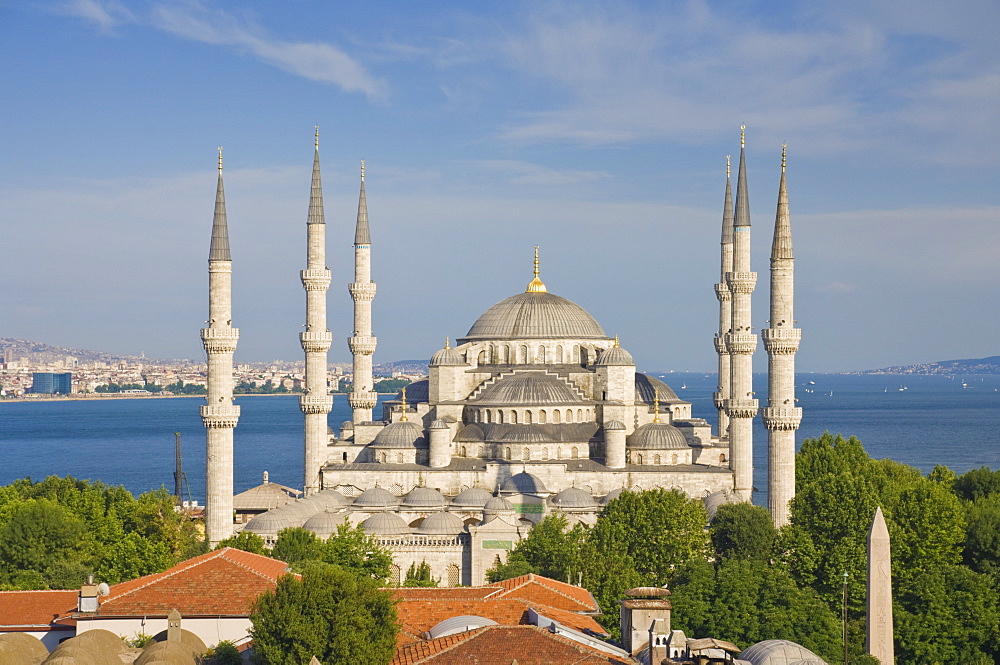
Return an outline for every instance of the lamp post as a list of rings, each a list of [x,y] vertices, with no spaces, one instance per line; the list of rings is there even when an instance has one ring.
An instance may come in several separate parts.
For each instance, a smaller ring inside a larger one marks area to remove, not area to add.
[[[843,635],[844,657],[844,665],[848,665],[848,642],[847,633],[848,625],[847,604],[848,582],[849,575],[846,571],[842,573],[843,581],[843,610],[842,614],[843,622]]]

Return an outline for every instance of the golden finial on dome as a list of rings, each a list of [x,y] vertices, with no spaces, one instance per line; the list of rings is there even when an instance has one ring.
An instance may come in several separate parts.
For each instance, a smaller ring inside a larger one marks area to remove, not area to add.
[[[539,246],[534,246],[534,276],[532,281],[528,285],[525,292],[546,293],[547,289],[543,282],[539,279]]]
[[[361,181],[364,182],[365,172],[365,160],[361,160]]]
[[[781,168],[783,174],[785,172],[786,164],[786,155],[787,143],[783,142],[782,145],[782,155]]]
[[[450,349],[450,337],[447,337],[446,335],[446,343],[444,348],[446,349]]]
[[[659,392],[657,387],[654,393],[654,416],[653,423],[660,423],[661,421],[659,415]]]
[[[731,166],[730,164],[731,156],[729,155],[726,156],[727,164],[727,179],[730,177],[731,173]]]
[[[614,343],[613,347],[616,348],[620,348],[619,334],[616,334],[614,339]]]
[[[223,150],[222,146],[218,146],[218,169],[221,174],[223,167]]]
[[[746,125],[741,125],[741,148],[745,148],[745,133]]]
[[[318,124],[314,126],[315,130],[315,147],[318,151],[319,145],[319,131]]]
[[[406,395],[406,389],[404,386],[402,389],[402,395],[401,414],[400,421],[403,422],[409,421],[406,414],[407,410]]]

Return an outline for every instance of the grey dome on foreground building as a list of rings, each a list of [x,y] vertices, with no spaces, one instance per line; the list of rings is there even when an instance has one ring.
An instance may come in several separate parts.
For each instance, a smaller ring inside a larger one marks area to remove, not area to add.
[[[548,405],[577,404],[581,402],[581,394],[557,376],[535,371],[529,371],[504,378],[488,386],[471,401],[483,406],[538,405]]]
[[[416,487],[407,494],[402,503],[401,506],[405,508],[428,509],[442,509],[447,502],[443,495],[435,489],[426,487]]]
[[[452,506],[459,508],[465,508],[482,509],[492,497],[490,493],[484,489],[477,487],[463,489],[452,501]]]
[[[631,436],[627,437],[627,444],[630,449],[639,450],[654,450],[687,449],[689,445],[683,433],[675,427],[669,424],[660,422],[653,422],[639,427]]]
[[[423,428],[415,422],[401,421],[386,426],[371,442],[371,447],[382,449],[409,448],[427,448],[427,442],[423,435]]]
[[[438,512],[430,515],[422,520],[420,524],[417,528],[416,533],[428,535],[457,535],[463,532],[465,528],[464,522],[457,516],[452,513],[446,512]]]
[[[500,490],[502,492],[515,493],[543,493],[547,492],[544,484],[538,477],[530,473],[524,471],[508,478],[503,484]]]
[[[752,645],[739,654],[739,659],[755,665],[827,665],[825,661],[809,650],[796,643],[786,640],[767,640]]]
[[[361,523],[361,528],[368,534],[379,536],[389,536],[409,533],[410,530],[406,523],[395,513],[383,512],[372,516]]]
[[[381,509],[398,506],[398,499],[386,489],[376,486],[364,491],[356,498],[353,504],[354,508],[371,509]]]

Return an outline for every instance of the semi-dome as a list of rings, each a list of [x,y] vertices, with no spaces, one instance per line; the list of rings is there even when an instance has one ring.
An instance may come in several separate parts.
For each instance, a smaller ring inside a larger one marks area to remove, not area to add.
[[[407,494],[402,504],[402,508],[433,509],[443,508],[446,501],[443,495],[435,489],[426,487],[416,487]]]
[[[501,492],[520,493],[543,493],[548,492],[540,479],[532,474],[525,471],[514,475],[507,479],[503,484],[501,488]]]
[[[417,528],[416,533],[426,535],[456,535],[464,530],[465,525],[459,517],[449,512],[438,512],[430,515],[422,520],[420,524]]]
[[[544,339],[570,338],[575,339],[607,339],[606,335],[594,318],[581,307],[569,300],[550,293],[537,291],[520,293],[505,299],[494,305],[478,318],[464,338],[460,339],[459,343],[486,340]]]
[[[394,513],[388,512],[383,512],[372,516],[361,523],[361,528],[367,533],[374,535],[398,535],[410,533],[410,530],[406,523],[400,517]]]
[[[515,514],[514,506],[509,501],[502,497],[497,496],[490,499],[486,504],[483,509],[484,516],[494,516],[499,515],[510,516]]]
[[[491,493],[484,489],[476,487],[463,489],[452,501],[452,506],[458,508],[479,509],[483,508],[492,497]]]
[[[386,426],[375,436],[370,445],[371,447],[384,449],[389,448],[393,449],[402,448],[425,448],[429,446],[423,435],[423,430],[419,424],[409,421],[397,421]]]
[[[635,363],[633,358],[629,352],[617,345],[616,341],[616,345],[600,352],[595,364],[599,366],[633,366]]]
[[[616,420],[612,420],[604,423],[604,430],[627,430],[626,426],[621,422]]]
[[[364,491],[356,497],[353,503],[354,507],[361,509],[379,509],[398,506],[398,499],[386,489],[377,486],[368,489]]]
[[[644,403],[652,406],[658,395],[658,399],[660,403],[681,402],[674,391],[665,383],[659,379],[645,374],[636,373],[635,378],[636,393],[635,398],[638,403]]]
[[[550,502],[556,507],[569,509],[584,508],[593,508],[597,506],[597,502],[593,496],[588,492],[580,488],[572,487],[563,490],[550,498]]]
[[[636,429],[634,433],[627,438],[627,447],[634,450],[654,450],[687,449],[689,445],[683,433],[671,424],[659,422],[654,422],[643,425]]]
[[[317,536],[325,540],[337,531],[338,526],[346,520],[346,512],[325,510],[309,518],[302,526],[305,529],[312,532]]]
[[[500,406],[515,405],[522,406],[576,404],[586,401],[578,392],[569,386],[567,382],[557,376],[538,371],[528,371],[513,374],[485,387],[473,400],[478,405],[496,405]]]
[[[543,426],[530,424],[511,425],[507,432],[500,437],[499,441],[507,443],[546,443],[555,442],[555,439],[547,432]]]
[[[740,660],[747,661],[753,665],[827,665],[820,657],[799,644],[786,640],[766,640],[750,646],[739,655]]]

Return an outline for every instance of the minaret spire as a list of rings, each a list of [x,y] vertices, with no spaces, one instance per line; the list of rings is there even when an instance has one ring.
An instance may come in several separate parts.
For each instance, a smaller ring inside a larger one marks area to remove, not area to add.
[[[358,423],[371,421],[373,409],[377,402],[377,394],[373,389],[372,358],[378,339],[372,334],[372,301],[376,292],[376,285],[371,279],[371,241],[364,179],[365,168],[362,160],[361,167],[361,180],[355,239],[355,281],[348,286],[354,305],[354,334],[349,339],[349,347],[353,357],[353,390],[349,397],[349,402],[353,410],[353,422]]]
[[[730,354],[731,395],[725,406],[729,422],[730,466],[734,473],[734,488],[737,498],[747,502],[751,501],[753,477],[753,420],[758,410],[758,401],[753,397],[752,374],[752,358],[757,342],[757,336],[752,333],[751,316],[751,298],[757,279],[756,273],[750,271],[750,221],[745,153],[745,126],[741,126],[741,145],[733,226],[733,270],[725,275],[732,299],[732,324],[724,342]]]
[[[795,327],[793,308],[794,300],[794,262],[785,170],[787,147],[783,145],[781,172],[771,258],[770,326],[761,332],[768,357],[768,405],[762,412],[763,422],[768,431],[769,464],[768,469],[768,504],[775,526],[779,527],[789,522],[789,502],[795,495],[795,439],[802,415],[802,409],[796,406],[795,389],[795,357],[801,338],[801,330]]]
[[[331,280],[331,274],[325,263],[325,221],[319,153],[319,126],[315,130],[315,147],[310,196],[307,219],[307,266],[300,276],[306,295],[306,318],[305,331],[300,334],[300,342],[305,354],[305,384],[303,393],[300,397],[300,408],[304,415],[304,491],[307,496],[321,490],[321,470],[326,461],[324,452],[328,443],[328,429],[327,414],[332,410],[332,397],[329,393],[327,378],[327,354],[332,342],[332,335],[327,326],[327,293]]]
[[[205,521],[206,539],[211,547],[233,534],[233,432],[240,414],[240,407],[233,404],[233,356],[239,337],[238,329],[231,327],[232,314],[231,279],[232,268],[222,171],[222,147],[219,151],[217,192],[209,257],[209,314],[208,327],[200,331],[207,358],[207,403],[200,408],[200,414],[206,430],[206,496]]]
[[[720,282],[715,285],[716,296],[719,301],[719,330],[714,340],[718,358],[718,389],[713,396],[713,402],[718,411],[718,434],[721,440],[728,438],[729,419],[726,410],[726,402],[731,398],[730,353],[725,339],[732,327],[732,295],[725,276],[733,270],[733,251],[734,217],[730,176],[730,155],[726,156],[726,181],[721,241],[721,271]]]

